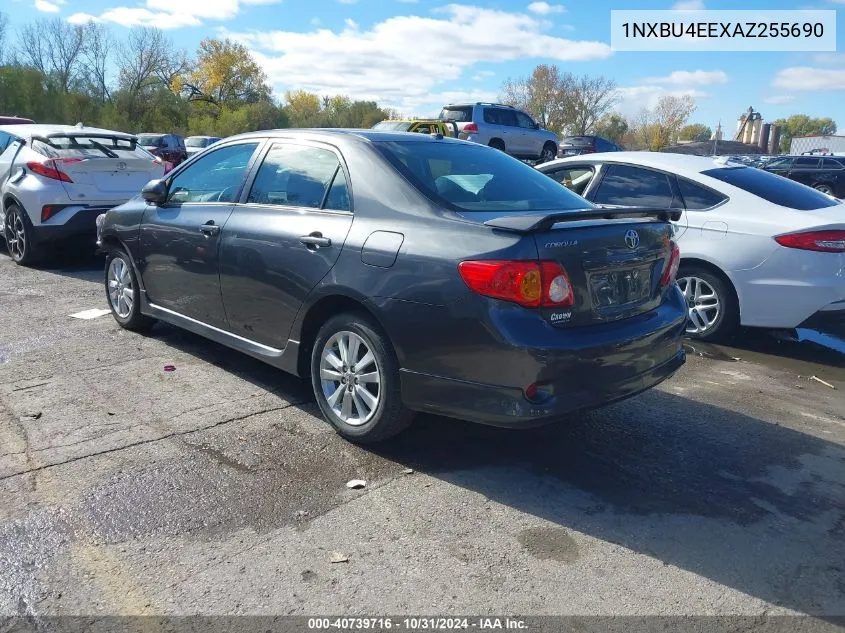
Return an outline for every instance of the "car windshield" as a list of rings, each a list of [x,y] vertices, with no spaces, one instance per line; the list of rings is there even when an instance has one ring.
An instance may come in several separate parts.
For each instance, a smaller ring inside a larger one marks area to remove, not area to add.
[[[185,140],[185,145],[188,147],[201,148],[205,147],[209,144],[211,139],[203,137],[190,137]]]
[[[401,121],[382,121],[373,126],[373,130],[390,131],[397,131],[401,132],[408,131],[411,125],[411,122]]]
[[[145,146],[156,146],[160,144],[163,138],[163,135],[138,135],[138,144]]]
[[[383,156],[420,191],[444,206],[463,211],[548,211],[588,209],[593,205],[540,172],[498,150],[479,145],[449,142],[382,141],[375,144]]]
[[[778,205],[798,210],[812,210],[830,207],[840,203],[830,197],[809,187],[766,171],[751,167],[729,167],[706,170],[702,174],[737,187],[763,199]]]

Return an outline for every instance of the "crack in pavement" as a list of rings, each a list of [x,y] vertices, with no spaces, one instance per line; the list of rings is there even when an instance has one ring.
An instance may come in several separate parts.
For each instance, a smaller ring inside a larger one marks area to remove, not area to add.
[[[51,468],[102,455],[121,451],[175,437],[179,437],[215,428],[232,422],[236,422],[272,412],[280,411],[291,407],[309,403],[307,400],[291,402],[279,407],[273,407],[248,414],[226,419],[204,427],[182,431],[176,431],[159,437],[142,440],[121,446],[75,457],[62,461],[31,468],[27,470],[0,476],[0,481],[37,472]]]

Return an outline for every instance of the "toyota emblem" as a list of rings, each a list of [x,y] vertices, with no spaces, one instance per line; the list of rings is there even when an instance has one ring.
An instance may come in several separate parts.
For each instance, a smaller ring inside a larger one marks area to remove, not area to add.
[[[630,249],[634,249],[638,247],[640,243],[640,239],[638,234],[636,230],[631,229],[626,232],[625,237],[625,243]]]

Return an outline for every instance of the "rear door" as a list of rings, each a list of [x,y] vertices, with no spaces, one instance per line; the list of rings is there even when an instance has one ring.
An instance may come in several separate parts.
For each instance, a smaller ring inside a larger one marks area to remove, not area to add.
[[[788,173],[788,177],[796,181],[811,187],[819,173],[822,159],[818,157],[806,156],[796,157],[793,161],[792,167]]]
[[[340,152],[329,145],[286,140],[273,143],[268,149],[255,175],[243,204],[239,204],[224,228],[220,258],[220,276],[223,299],[231,330],[253,341],[279,349],[284,348],[294,319],[308,294],[332,268],[340,253],[352,223],[352,201],[348,174]]]
[[[597,174],[597,165],[589,164],[566,163],[552,168],[541,169],[541,171],[554,180],[577,194],[583,197]]]
[[[219,274],[219,250],[221,231],[239,197],[259,142],[254,140],[225,146],[208,152],[169,179],[167,203],[159,206],[147,205],[143,218],[140,233],[140,250],[139,267],[149,301],[158,306],[218,328],[227,328],[220,291]]]
[[[662,172],[632,165],[609,163],[604,166],[600,181],[589,189],[586,194],[587,199],[598,205],[611,206],[645,207],[659,209],[683,209],[682,202],[677,190],[677,184],[674,177]],[[688,227],[687,214],[684,210],[679,221],[673,223],[673,229],[676,239],[680,239]]]
[[[524,155],[536,156],[540,156],[545,139],[542,135],[535,133],[535,123],[529,116],[524,113],[519,111],[514,112],[520,139],[519,146],[520,148],[519,152]]]

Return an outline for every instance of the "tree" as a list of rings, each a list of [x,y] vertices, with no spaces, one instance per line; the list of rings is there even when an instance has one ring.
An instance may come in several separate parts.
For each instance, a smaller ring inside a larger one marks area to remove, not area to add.
[[[266,75],[244,46],[228,39],[204,39],[200,44],[195,65],[191,72],[185,77],[183,82],[190,100],[206,101],[216,105],[230,105],[234,103],[254,103],[270,100],[271,90],[267,82]]]
[[[577,77],[568,74],[564,91],[564,125],[569,133],[576,135],[583,135],[589,133],[602,116],[609,112],[618,99],[615,81],[602,76],[592,77],[588,75]]]
[[[652,151],[658,151],[672,144],[677,140],[680,130],[697,107],[693,98],[687,94],[680,97],[668,96],[661,97],[655,108],[642,110],[635,123],[635,138],[638,144]]]
[[[593,131],[597,135],[617,143],[621,144],[629,129],[629,124],[622,116],[617,113],[611,113],[603,116],[596,124]]]
[[[91,91],[95,93],[102,102],[106,102],[111,98],[107,75],[112,47],[112,41],[109,33],[103,25],[91,22],[85,28],[85,41],[82,53],[82,62],[86,79]]]
[[[318,95],[303,90],[287,91],[285,97],[285,103],[284,107],[289,121],[292,127],[315,127],[320,125],[319,121],[321,113],[321,101]]]
[[[162,31],[154,28],[135,28],[130,31],[125,41],[117,49],[117,60],[120,69],[118,83],[120,89],[134,98],[159,86],[162,82],[163,78],[170,66],[171,44]]]
[[[837,130],[836,124],[830,117],[812,118],[807,115],[801,114],[794,114],[785,119],[778,119],[773,122],[773,124],[781,127],[781,136],[780,147],[781,151],[788,152],[790,148],[792,138],[798,136],[808,136],[819,135],[823,136],[836,134]]]
[[[712,136],[712,131],[710,127],[704,124],[698,123],[686,125],[679,130],[678,136],[678,140],[687,141],[708,141]]]
[[[6,50],[8,46],[8,40],[7,36],[8,32],[8,23],[9,19],[7,14],[3,12],[0,12],[0,66],[6,61]]]
[[[83,67],[83,55],[86,27],[82,25],[72,25],[59,18],[43,19],[23,27],[19,34],[19,52],[24,64],[35,68],[56,85],[62,93],[68,93],[80,77]]]

